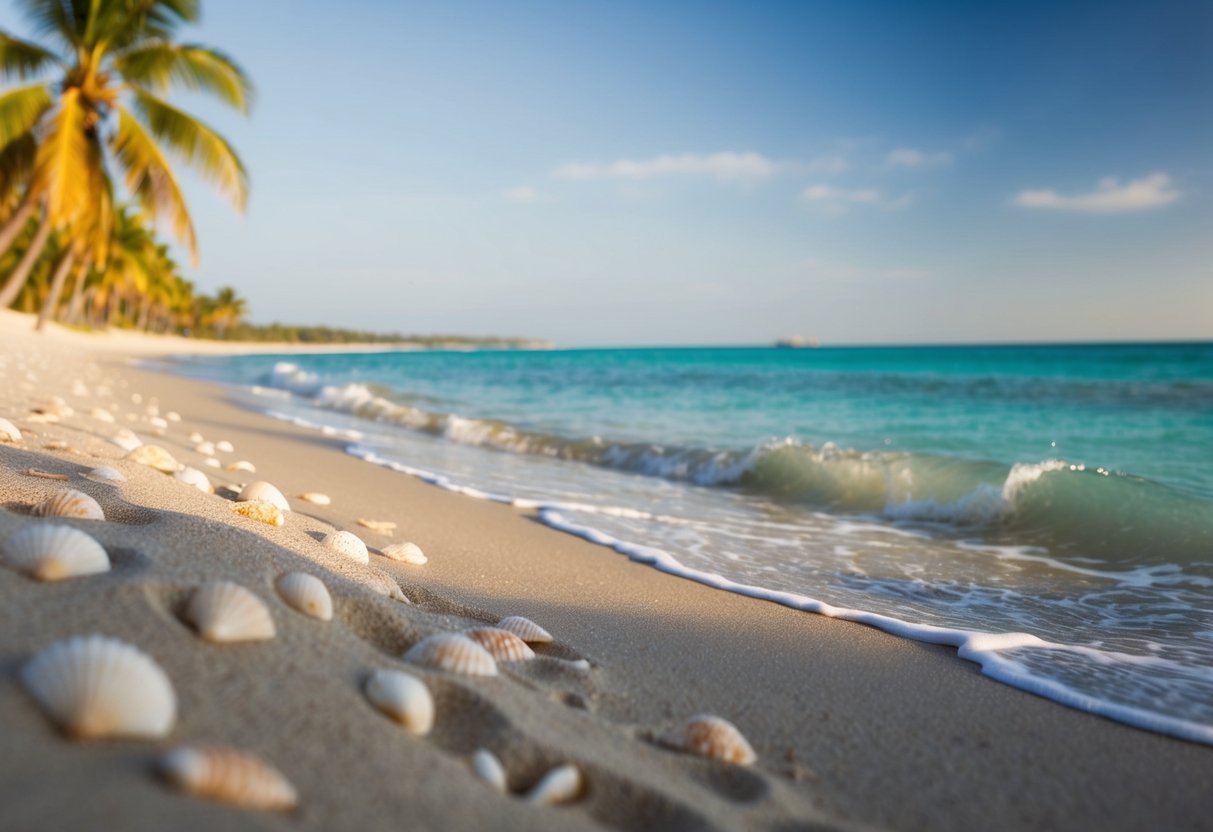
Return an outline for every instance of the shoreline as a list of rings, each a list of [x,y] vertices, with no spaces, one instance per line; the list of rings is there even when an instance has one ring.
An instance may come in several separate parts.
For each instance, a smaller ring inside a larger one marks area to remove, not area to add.
[[[182,415],[157,442],[188,465],[201,466],[184,437],[192,430],[232,441],[241,457],[289,496],[319,490],[335,497],[329,508],[297,503],[285,529],[259,528],[234,516],[224,500],[179,486],[155,471],[119,462],[129,480],[117,489],[132,521],[112,524],[103,543],[125,553],[112,574],[97,580],[117,610],[111,618],[157,645],[184,701],[175,740],[223,733],[272,757],[299,786],[304,804],[291,826],[387,828],[406,810],[429,828],[769,828],[1014,829],[1047,828],[1199,828],[1207,822],[1208,749],[1083,714],[984,677],[953,650],[695,584],[542,525],[527,511],[448,492],[345,454],[343,442],[233,406],[218,386],[123,364],[135,351],[115,346],[98,362],[71,339],[0,330],[5,355],[28,351],[69,370],[9,391],[0,413],[24,428],[20,409],[54,393],[71,399],[72,367],[95,363],[99,374],[127,382],[113,401],[132,413],[128,393],[137,392]],[[2,644],[8,675],[0,711],[14,738],[0,758],[13,829],[45,812],[46,826],[60,827],[85,809],[56,803],[35,775],[100,776],[121,825],[151,829],[168,818],[185,828],[220,819],[271,825],[276,818],[236,812],[171,793],[146,774],[145,746],[69,743],[52,730],[13,681],[20,658],[51,640],[36,629],[52,615],[38,595],[78,604],[57,631],[81,632],[104,608],[88,578],[40,587],[8,570],[0,570],[10,631]],[[556,654],[591,661],[589,674],[572,674],[552,658],[486,682],[427,673],[440,713],[433,738],[409,738],[366,708],[353,681],[371,665],[406,667],[392,659],[420,633],[508,615],[526,614],[557,636]],[[186,549],[206,541],[218,565],[272,597],[264,564],[246,555],[252,549],[275,563],[303,561],[342,591],[334,622],[314,626],[276,605],[282,643],[267,646],[266,668],[302,673],[316,688],[275,693],[246,648],[201,650],[172,616],[173,598],[210,570]],[[23,523],[30,492],[56,485],[16,474],[21,465],[66,473],[122,452],[66,421],[59,425],[29,425],[41,434],[20,448],[0,444],[0,538]],[[549,765],[572,759],[585,768],[589,795],[563,808],[538,809],[491,794],[467,772],[466,757],[480,743],[502,750],[523,787]],[[752,769],[734,769],[663,749],[650,739],[700,711],[715,712],[738,724],[760,756]],[[413,539],[430,557],[426,566],[405,566],[372,554],[372,566],[400,584],[412,607],[375,594],[370,576],[328,559],[314,537],[329,527],[352,530],[373,546]],[[200,651],[236,676],[241,696],[215,695],[235,712],[181,689],[215,676]],[[312,742],[292,742],[275,723],[278,711],[314,732]],[[358,516],[398,522],[391,540],[356,525]],[[62,431],[85,452],[47,451],[40,441]],[[235,475],[201,468],[218,483]],[[107,493],[85,480],[80,490]]]

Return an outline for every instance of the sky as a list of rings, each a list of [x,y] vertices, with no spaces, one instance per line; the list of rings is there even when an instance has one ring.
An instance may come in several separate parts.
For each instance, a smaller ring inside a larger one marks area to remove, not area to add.
[[[202,0],[204,20],[180,36],[224,49],[245,66],[258,90],[249,118],[189,95],[174,98],[223,132],[247,162],[253,185],[247,213],[241,218],[202,181],[183,176],[198,229],[202,263],[186,273],[204,291],[231,284],[249,300],[252,321],[328,324],[381,331],[531,336],[569,345],[768,343],[781,335],[816,336],[825,344],[1213,338],[1213,6],[1206,2],[567,2],[314,2],[307,0]],[[28,34],[12,3],[4,0],[0,27]]]

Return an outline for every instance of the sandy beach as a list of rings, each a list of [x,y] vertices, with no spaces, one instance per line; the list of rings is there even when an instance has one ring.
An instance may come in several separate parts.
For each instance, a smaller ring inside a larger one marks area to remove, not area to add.
[[[346,455],[342,441],[236,408],[221,388],[131,366],[130,357],[233,349],[174,339],[30,332],[30,318],[7,312],[0,317],[0,414],[22,430],[21,440],[0,444],[0,541],[40,519],[29,516],[34,504],[70,486],[91,495],[105,511],[106,521],[66,521],[94,536],[110,554],[111,572],[46,584],[0,568],[0,627],[3,829],[493,829],[966,830],[1208,828],[1213,751],[1069,709],[986,678],[952,649],[911,642],[872,629],[706,588],[535,523],[526,511],[453,494]],[[92,632],[119,638],[146,652],[166,671],[179,698],[178,718],[169,736],[155,741],[75,741],[63,736],[17,680],[29,657],[61,638]],[[223,743],[254,753],[279,769],[299,791],[299,807],[290,813],[252,812],[181,794],[155,773],[159,756],[190,741]],[[555,635],[533,661],[502,663],[497,677],[477,678],[407,664],[400,655],[426,635],[494,623],[506,615],[525,615]],[[242,644],[208,644],[182,620],[195,588],[217,577],[244,585],[269,606],[277,632],[272,640]],[[272,527],[236,514],[229,493],[207,494],[130,459],[112,440],[123,427],[207,475],[216,488],[264,479],[292,501],[284,527]],[[433,731],[416,737],[373,709],[362,690],[366,677],[377,669],[405,670],[426,682],[437,705]],[[737,767],[673,749],[660,740],[698,712],[720,715],[736,724],[758,754],[753,766]],[[334,597],[332,621],[310,619],[284,604],[273,582],[290,570],[321,577]],[[554,766],[577,765],[585,782],[576,798],[555,806],[533,806],[521,796]],[[468,757],[480,747],[495,752],[507,769],[511,795],[500,795],[473,774]],[[371,549],[369,566],[355,563],[320,543],[334,529],[355,532]],[[384,546],[415,541],[429,558],[424,565],[408,565],[377,554]],[[189,435],[234,446],[209,468]],[[82,475],[102,464],[122,471],[125,482],[97,482]],[[397,523],[391,537],[363,527],[359,518]],[[296,499],[304,491],[331,495],[324,507]],[[225,470],[239,459],[253,463],[256,473]],[[65,478],[30,476],[30,468]]]

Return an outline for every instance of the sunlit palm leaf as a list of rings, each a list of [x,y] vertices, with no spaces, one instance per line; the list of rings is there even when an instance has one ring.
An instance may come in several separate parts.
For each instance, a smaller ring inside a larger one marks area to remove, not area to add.
[[[86,111],[77,88],[69,88],[62,93],[58,109],[54,113],[39,150],[35,173],[36,186],[47,194],[47,210],[55,225],[78,222],[89,207],[90,199],[95,202],[99,195],[89,193],[88,188],[96,180],[89,168],[91,156],[89,142],[85,131]]]
[[[199,8],[197,0],[100,0],[96,16],[86,38],[91,44],[102,42],[111,50],[122,49],[144,40],[169,39],[182,23],[197,21]]]
[[[252,97],[252,82],[238,65],[223,53],[206,47],[190,44],[153,43],[136,47],[115,58],[114,65],[127,80],[163,92],[175,83],[192,90],[210,93],[243,112],[248,112]]]
[[[133,115],[123,108],[118,108],[118,130],[111,142],[111,146],[121,166],[125,169],[127,190],[137,198],[144,209],[151,217],[167,221],[178,239],[190,250],[191,256],[197,259],[197,245],[191,218],[183,196],[169,164],[158,144]]]
[[[45,112],[50,109],[53,103],[51,89],[45,84],[35,84],[13,89],[0,94],[0,148],[4,148],[16,138],[29,133]]]
[[[63,66],[60,58],[52,52],[36,44],[16,38],[6,33],[0,32],[0,74],[11,77],[27,78],[51,66]]]
[[[37,152],[37,143],[32,133],[27,133],[7,143],[0,152],[0,196],[10,193],[13,189],[27,181],[33,173]]]

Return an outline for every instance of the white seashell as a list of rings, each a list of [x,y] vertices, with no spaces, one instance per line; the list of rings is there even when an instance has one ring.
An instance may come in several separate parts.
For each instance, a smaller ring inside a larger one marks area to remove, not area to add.
[[[363,518],[358,518],[358,524],[376,533],[383,534],[390,537],[398,524],[393,521],[385,521]]]
[[[80,739],[116,738],[156,739],[169,734],[176,719],[177,699],[167,675],[151,658],[136,648],[119,640],[97,635],[71,637],[52,644],[23,666],[20,672],[21,682],[46,712],[67,734]]]
[[[38,580],[52,581],[110,571],[110,561],[103,547],[87,533],[68,526],[47,524],[31,524],[12,534],[5,541],[1,551],[8,565]]]
[[[221,467],[221,462],[217,459],[212,457],[204,460],[204,465],[217,469]]]
[[[0,441],[7,442],[17,442],[21,441],[22,437],[20,430],[9,420],[0,417]]]
[[[168,422],[180,422],[181,418],[180,414],[175,411],[169,411],[164,415]]]
[[[327,547],[357,562],[365,564],[369,564],[369,553],[365,544],[362,540],[352,533],[347,531],[336,531],[326,535],[321,542]]]
[[[528,643],[549,643],[554,640],[550,633],[532,621],[522,616],[508,616],[497,623],[497,628],[512,633]]]
[[[435,710],[434,702],[429,690],[423,681],[405,672],[390,670],[376,670],[368,679],[365,690],[367,697],[377,708],[416,735],[427,735],[433,726]]]
[[[248,501],[259,500],[268,502],[285,512],[290,512],[289,504],[282,492],[270,483],[262,481],[253,481],[245,486],[237,497],[237,501]]]
[[[711,715],[698,715],[690,718],[682,728],[681,747],[685,750],[707,758],[737,765],[749,765],[757,759],[755,752],[743,735],[733,724],[722,718]]]
[[[575,765],[567,764],[552,769],[526,794],[525,800],[531,803],[550,805],[570,801],[576,798],[582,790],[583,778],[579,769]]]
[[[395,560],[417,565],[425,564],[428,559],[417,544],[410,542],[393,543],[381,549],[382,555]]]
[[[482,748],[475,751],[471,758],[471,765],[475,774],[491,786],[500,794],[506,794],[508,790],[508,782],[506,770],[498,758],[489,750]]]
[[[310,492],[299,495],[299,499],[312,504],[326,506],[331,504],[331,498],[326,494],[315,492]]]
[[[90,411],[90,415],[95,419],[104,423],[113,424],[115,420],[113,414],[107,409],[100,407],[95,407]]]
[[[230,453],[234,452],[234,447],[231,442],[224,440],[220,440],[216,445],[217,450],[224,453]]]
[[[90,396],[89,388],[79,379],[74,379],[72,387],[72,395],[81,398],[86,398]]]
[[[95,520],[105,520],[104,514],[99,504],[90,496],[84,493],[73,489],[69,489],[55,494],[33,507],[30,515],[37,517],[56,517]]]
[[[505,630],[489,627],[478,627],[465,630],[464,634],[473,640],[490,653],[496,661],[521,661],[533,659],[535,655],[534,651],[518,636]]]
[[[255,473],[256,469],[255,465],[251,462],[246,460],[241,460],[228,464],[225,469],[230,472],[240,472]]]
[[[246,809],[286,811],[298,806],[298,794],[295,788],[278,770],[254,755],[231,748],[211,745],[199,744],[177,748],[159,760],[159,770],[171,783],[187,793]]]
[[[160,446],[150,445],[143,445],[131,451],[126,458],[134,462],[148,466],[165,473],[174,473],[182,467],[169,452]]]
[[[197,469],[187,466],[174,473],[173,477],[184,484],[192,486],[205,493],[214,494],[214,489],[211,483],[205,474]]]
[[[155,428],[162,431],[167,430],[168,426],[167,420],[157,416],[155,416],[149,419],[149,423]]]
[[[142,442],[130,429],[122,428],[110,441],[125,451],[130,452],[142,446]]]
[[[329,592],[323,581],[312,575],[300,572],[290,572],[279,577],[276,583],[277,590],[285,602],[293,608],[300,612],[322,621],[330,621],[333,615],[332,600]]]
[[[199,439],[199,440],[194,447],[194,451],[205,456],[211,456],[215,454],[215,448],[214,443]]]
[[[456,633],[438,633],[427,637],[411,647],[403,656],[404,660],[423,666],[467,675],[490,676],[497,675],[496,663],[491,654],[474,641],[464,635]]]
[[[188,440],[191,444],[196,445],[204,442],[204,438],[202,434],[196,431],[190,433]]]
[[[285,525],[285,516],[279,508],[265,501],[250,501],[233,504],[233,510],[244,517],[276,527],[281,527]]]
[[[228,581],[210,581],[195,591],[186,610],[186,617],[202,637],[209,641],[221,643],[272,639],[276,632],[274,622],[269,610],[259,597],[244,587]]]
[[[143,398],[141,394],[137,393],[133,393],[131,396],[131,402],[137,405],[143,403]]]

